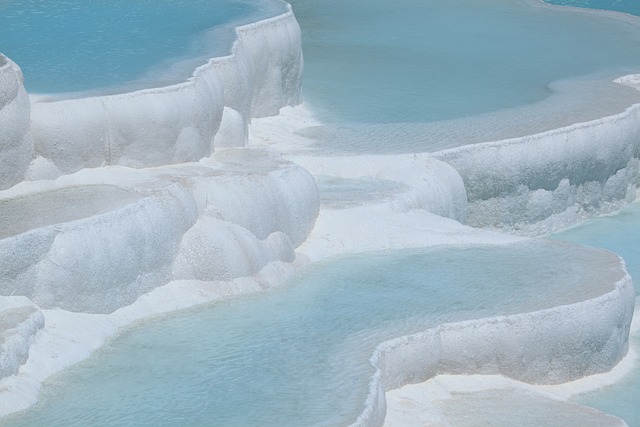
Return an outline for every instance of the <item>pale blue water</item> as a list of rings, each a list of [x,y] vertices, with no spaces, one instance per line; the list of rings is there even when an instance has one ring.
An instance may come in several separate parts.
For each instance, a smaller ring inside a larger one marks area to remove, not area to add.
[[[550,84],[563,79],[576,78],[597,81],[610,81],[616,76],[640,69],[640,31],[624,23],[586,13],[563,13],[533,1],[493,0],[425,0],[418,2],[410,0],[291,0],[292,5],[302,28],[305,63],[304,99],[325,122],[324,126],[307,131],[306,135],[316,139],[320,148],[341,152],[402,152],[431,151],[447,140],[447,145],[459,145],[479,136],[480,129],[460,130],[458,125],[433,129],[422,125],[528,105],[551,96]],[[497,133],[483,129],[489,140],[518,132],[510,127],[524,120],[506,117],[490,127],[505,127],[505,132]],[[536,118],[529,116],[525,119],[535,122]],[[557,117],[544,118],[553,122]]]
[[[619,278],[615,266],[603,259],[602,253],[547,241],[532,241],[513,245],[404,251],[347,256],[312,266],[283,288],[252,297],[240,297],[142,324],[124,333],[84,363],[73,367],[47,385],[39,402],[32,410],[6,420],[2,426],[177,425],[254,426],[335,426],[351,424],[362,410],[373,368],[367,362],[378,342],[444,322],[546,308],[588,298],[610,288],[611,274]]]
[[[625,260],[627,268],[636,285],[636,293],[640,295],[640,202],[637,201],[626,206],[615,214],[603,216],[592,219],[573,227],[552,235],[552,238],[569,241],[583,245],[607,249],[620,255]]]
[[[211,57],[227,54],[235,37],[234,26],[256,20],[258,16],[272,16],[284,9],[283,3],[273,0],[66,0],[62,1],[44,0],[1,0],[0,5],[0,51],[20,65],[25,75],[25,86],[29,92],[53,93],[93,90],[107,87],[112,88],[135,81],[134,87],[158,86],[188,77],[195,67]],[[182,67],[172,70],[163,69],[174,64],[179,60],[187,61]]]
[[[524,249],[519,251],[487,249],[353,257],[315,267],[286,289],[251,298],[242,298],[141,325],[117,339],[95,357],[51,381],[36,409],[7,421],[4,425],[347,425],[360,411],[371,369],[366,362],[376,342],[438,322],[559,304],[585,294],[575,283],[600,271],[585,271],[583,266],[597,267],[597,258],[576,264],[579,251]],[[305,98],[330,124],[401,124],[387,132],[366,132],[366,140],[355,140],[346,151],[406,151],[433,146],[429,136],[393,134],[406,125],[450,119],[529,104],[549,96],[549,82],[591,74],[603,79],[638,70],[638,30],[608,19],[579,14],[557,15],[545,9],[507,0],[383,1],[296,0],[292,2],[304,30],[306,67]],[[129,63],[143,53],[128,45],[126,35],[114,52],[130,55],[102,86],[110,86],[143,76],[166,59],[194,55],[201,28],[188,32],[197,37],[180,40],[181,30],[160,25],[143,10],[143,24],[152,24],[145,49],[165,41],[145,67]],[[62,54],[97,56],[99,61],[49,74],[42,79],[45,85],[52,76],[84,83],[80,89],[60,87],[35,91],[85,90],[96,86],[93,78],[70,77],[75,68],[104,72],[101,67],[111,62],[99,52],[64,48]],[[634,421],[636,394],[625,388],[596,396],[594,406],[621,402],[621,393],[631,396],[625,407],[627,421]],[[567,289],[535,287],[525,279],[553,279],[568,285]],[[4,45],[9,36],[0,34],[1,49],[24,68],[29,89],[33,81],[23,62]],[[176,8],[166,4],[160,11],[186,25],[192,22]],[[618,243],[610,239],[614,250],[632,249],[623,230]],[[71,64],[53,55],[40,51],[50,66]],[[5,27],[4,13],[17,3],[0,1],[1,32]],[[99,13],[113,22],[125,16],[110,8]],[[38,18],[26,27],[28,35],[38,35]],[[56,13],[76,13],[59,1]],[[246,3],[238,2],[239,8],[228,19],[242,15]],[[525,281],[516,289],[509,287],[516,277]],[[59,28],[70,28],[83,19],[77,18]],[[28,51],[32,48],[20,38],[18,43]],[[340,146],[345,139],[323,142]],[[612,237],[607,224],[603,237]],[[334,196],[328,203],[343,203]],[[54,42],[51,49],[67,45]],[[482,287],[491,281],[496,288]]]
[[[542,7],[533,7],[507,0],[396,1],[293,0],[292,4],[303,29],[304,49],[307,54],[305,90],[311,105],[334,117],[347,115],[348,120],[371,122],[403,121],[408,122],[452,118],[530,103],[548,95],[547,84],[553,81],[618,67],[638,66],[637,34],[628,34],[624,26],[582,15],[559,14]],[[620,34],[631,35],[631,39],[621,39]]]

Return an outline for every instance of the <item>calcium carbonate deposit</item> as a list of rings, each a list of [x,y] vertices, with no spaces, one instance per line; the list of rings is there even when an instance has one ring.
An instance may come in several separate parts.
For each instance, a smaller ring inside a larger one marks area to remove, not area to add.
[[[0,422],[1,426],[67,425],[381,426],[440,425],[546,425],[625,425],[623,420],[566,400],[577,391],[593,389],[633,371],[636,293],[623,259],[611,252],[538,237],[634,202],[640,179],[640,18],[631,15],[547,5],[536,0],[341,1],[337,0],[218,2],[218,15],[197,1],[171,0],[132,5],[120,2],[102,13],[103,2],[60,9],[18,0],[0,5],[0,19],[7,21],[6,40],[21,40],[20,29],[51,28],[51,38],[61,22],[75,16],[101,18],[79,38],[108,35],[118,20],[131,39],[112,38],[119,65],[109,69],[109,55],[99,56],[106,80],[92,88],[84,83],[98,77],[75,77],[84,85],[27,91],[31,69],[52,59],[43,52],[20,64],[0,54]],[[96,48],[71,43],[64,67]],[[180,36],[165,46],[156,32],[163,28]],[[125,65],[149,49],[144,70]]]

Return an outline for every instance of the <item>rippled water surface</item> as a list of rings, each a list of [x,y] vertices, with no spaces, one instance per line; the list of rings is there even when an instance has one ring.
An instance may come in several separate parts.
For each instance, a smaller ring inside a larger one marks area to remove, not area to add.
[[[20,65],[25,75],[25,86],[29,92],[53,93],[90,90],[98,88],[118,86],[136,80],[136,86],[155,86],[189,76],[194,67],[210,57],[227,54],[235,36],[234,25],[254,21],[259,16],[272,16],[285,9],[282,3],[272,0],[69,0],[62,1],[45,0],[0,0],[0,51]]]
[[[547,241],[533,241],[514,245],[387,252],[344,257],[312,266],[283,288],[252,297],[241,297],[142,324],[119,336],[89,360],[68,370],[45,387],[41,400],[31,411],[9,418],[2,426],[173,425],[267,426],[337,426],[352,423],[363,408],[372,369],[368,361],[376,345],[382,341],[444,322],[539,309],[585,299],[610,289],[611,277],[620,275],[604,253]]]
[[[488,0],[426,0],[418,2],[410,0],[291,0],[294,10],[302,28],[305,57],[305,99],[326,125],[306,131],[306,135],[318,141],[319,146],[332,151],[399,152],[432,151],[440,148],[518,135],[600,117],[601,111],[587,111],[627,97],[631,103],[639,94],[608,85],[614,77],[640,69],[640,26],[590,13],[553,8],[536,1]],[[564,94],[530,112],[517,111],[519,107],[542,102],[559,93]],[[452,123],[446,122],[499,111],[499,116]]]
[[[29,411],[6,419],[2,426],[60,426],[115,425],[330,426],[350,424],[361,411],[372,369],[367,361],[378,342],[442,322],[556,306],[598,293],[588,285],[609,272],[603,254],[552,243],[531,242],[513,247],[454,248],[345,257],[312,267],[282,289],[254,297],[242,297],[140,324],[115,339],[92,358],[49,381],[38,404]],[[305,97],[328,125],[308,132],[324,144],[348,151],[410,151],[437,147],[437,140],[451,138],[451,126],[420,128],[425,123],[439,122],[543,102],[559,87],[552,83],[570,79],[577,93],[626,72],[639,72],[640,33],[635,26],[587,12],[551,10],[534,2],[505,0],[389,1],[293,0],[294,9],[303,28],[306,65]],[[206,38],[197,38],[213,25],[231,22],[254,10],[255,3],[228,0],[223,12],[209,1],[217,20],[202,11],[199,1],[95,1],[84,11],[80,2],[0,1],[2,51],[23,66],[30,91],[86,90],[96,84],[95,77],[77,77],[74,70],[100,73],[103,87],[157,73],[166,59],[198,56]],[[634,278],[640,269],[635,262],[638,222],[624,225],[615,233],[617,221],[626,222],[625,212],[608,218],[601,233],[596,219],[584,229],[570,229],[560,237],[612,249],[625,257]],[[328,204],[343,204],[342,193],[371,183],[349,182],[323,182]],[[622,391],[613,389],[612,395],[586,402],[617,414],[595,400],[619,403]],[[24,54],[44,61],[46,73],[36,76]],[[95,47],[94,35],[107,34],[107,46]],[[453,136],[460,141],[477,132],[473,129]],[[120,29],[124,18],[142,22]],[[371,188],[382,193],[393,190],[377,183]],[[528,124],[512,120],[503,120],[521,128]],[[34,7],[36,12],[25,15],[24,5]],[[219,40],[228,40],[231,33],[225,31]],[[625,410],[636,410],[632,399]],[[78,49],[66,43],[79,40]]]

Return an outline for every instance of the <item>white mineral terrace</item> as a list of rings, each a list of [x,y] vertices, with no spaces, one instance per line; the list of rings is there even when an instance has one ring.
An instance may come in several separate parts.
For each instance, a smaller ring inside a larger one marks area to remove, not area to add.
[[[622,113],[534,135],[461,147],[432,154],[326,157],[301,154],[299,148],[308,141],[295,132],[314,125],[314,118],[301,103],[302,57],[300,30],[292,12],[239,28],[231,56],[211,59],[182,84],[110,96],[57,100],[27,96],[18,65],[0,55],[0,379],[0,417],[35,404],[43,380],[86,357],[125,327],[141,319],[233,295],[262,292],[280,285],[301,266],[337,255],[386,249],[464,244],[501,245],[527,239],[494,231],[500,229],[529,235],[549,232],[600,212],[610,211],[635,198],[640,166],[640,105],[632,105]],[[489,418],[497,412],[510,416],[508,399],[534,401],[539,409],[588,425],[624,425],[616,418],[568,402],[560,386],[539,389],[528,384],[561,384],[633,364],[633,355],[626,358],[636,295],[622,259],[604,252],[602,258],[612,268],[594,296],[533,312],[443,324],[417,334],[381,343],[370,359],[376,370],[362,414],[355,425],[383,426],[407,426],[426,422],[463,425],[464,407],[485,399]],[[321,199],[317,185],[369,188],[369,196]],[[628,76],[619,83],[638,86],[638,76]],[[418,388],[385,392],[429,380]]]

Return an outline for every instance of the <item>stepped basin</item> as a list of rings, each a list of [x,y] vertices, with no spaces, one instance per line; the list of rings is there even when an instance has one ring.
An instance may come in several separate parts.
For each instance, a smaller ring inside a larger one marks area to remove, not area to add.
[[[109,185],[88,185],[67,187],[8,198],[0,198],[0,239],[10,237],[27,231],[57,224],[69,222],[119,209],[142,198],[142,194]]]
[[[318,204],[315,183],[306,171],[274,154],[260,149],[229,149],[203,162],[146,170],[115,167],[84,171],[58,180],[27,183],[5,191],[0,203],[3,215],[0,222],[0,295],[20,295],[28,297],[41,307],[93,313],[109,313],[133,302],[143,294],[174,279],[222,280],[254,274],[272,260],[293,259],[293,249],[306,239],[317,215]]]
[[[170,188],[158,189],[155,194],[134,191],[109,185],[74,185],[0,199],[0,206],[3,214],[0,223],[0,294],[26,296],[45,309],[57,307],[74,311],[107,312],[134,300],[142,293],[165,281],[174,250],[186,226],[174,211],[182,208]]]
[[[10,3],[6,13],[14,5],[53,8],[59,21],[76,20],[75,13],[88,17],[77,21],[90,25],[108,25],[100,42],[111,50],[111,32],[126,34],[116,51],[130,56],[120,59],[108,53],[108,60],[102,60],[103,49],[92,47],[98,58],[81,59],[54,57],[64,68],[54,72],[45,62],[46,81],[51,76],[65,80],[43,89],[29,88],[31,64],[22,64],[27,90],[31,92],[31,133],[36,161],[28,172],[30,179],[50,178],[72,173],[81,169],[117,165],[140,168],[196,161],[209,156],[217,146],[226,147],[244,146],[247,141],[247,126],[251,118],[277,114],[281,107],[298,104],[301,96],[302,58],[299,27],[288,5],[278,0],[208,1],[114,2],[118,6],[111,12],[112,2],[77,2],[71,4],[78,7],[60,8],[51,2]],[[174,38],[167,36],[166,31],[174,31],[196,44],[196,52],[183,43],[169,49],[155,44]],[[104,70],[106,81],[95,76],[67,76],[66,67],[81,70],[83,65],[91,72]],[[136,75],[122,74],[117,70],[110,78],[108,69],[111,61]],[[233,13],[228,22],[215,14],[219,6]],[[138,50],[151,51],[153,56],[145,65]],[[223,19],[224,37],[218,37],[216,19]],[[129,40],[127,30],[140,33],[142,39]],[[29,33],[37,46],[45,35]],[[35,19],[52,19],[46,13],[32,13]],[[65,87],[66,78],[83,86]],[[152,67],[149,77],[139,67]],[[101,19],[91,19],[92,13],[100,13]],[[17,46],[32,46],[19,39]],[[224,50],[210,44],[222,43]],[[47,24],[56,27],[58,19]],[[67,49],[67,42],[56,47]],[[35,89],[45,93],[32,94]],[[69,52],[76,50],[72,43]]]
[[[305,100],[326,124],[305,131],[305,135],[315,139],[319,150],[334,152],[417,152],[526,135],[618,113],[640,100],[640,93],[611,83],[614,78],[640,70],[637,47],[640,43],[640,21],[621,15],[554,7],[535,0],[513,2],[508,0],[394,1],[291,0],[291,4],[303,30],[303,46],[306,58],[305,77]]]
[[[615,254],[549,241],[535,240],[512,244],[412,250],[345,256],[310,266],[287,286],[259,296],[229,299],[215,305],[182,312],[132,327],[84,362],[46,384],[38,404],[29,411],[6,418],[1,426],[56,425],[175,425],[278,426],[289,425],[324,426],[350,425],[360,416],[380,380],[369,359],[382,341],[423,330],[439,331],[440,340],[424,342],[425,353],[405,360],[411,367],[387,356],[385,372],[415,371],[427,376],[434,365],[446,370],[483,369],[533,381],[560,381],[602,369],[616,362],[625,351],[634,293]],[[502,353],[496,356],[505,366],[496,366],[486,360],[465,360],[465,354],[481,354],[485,351]],[[476,348],[477,341],[500,339],[502,345]],[[451,323],[496,316],[490,321]],[[539,345],[525,346],[534,339]],[[464,352],[455,350],[462,344]]]

